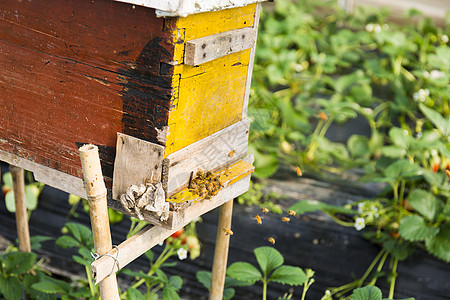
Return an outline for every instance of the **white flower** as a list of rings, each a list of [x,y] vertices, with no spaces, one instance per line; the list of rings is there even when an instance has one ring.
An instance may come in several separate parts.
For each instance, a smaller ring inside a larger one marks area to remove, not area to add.
[[[425,78],[429,78],[430,77],[430,73],[428,71],[424,71],[424,73],[423,74]]]
[[[163,246],[164,245],[164,241],[160,241],[162,242],[158,243],[158,246]]]
[[[387,24],[383,24],[382,28],[384,29],[382,30],[388,30],[389,29],[389,25]]]
[[[180,248],[179,250],[178,248],[177,255],[178,253],[178,258],[181,260],[183,260],[187,258],[187,250],[184,248]]]
[[[416,101],[423,102],[429,97],[430,93],[428,89],[420,89],[419,91],[414,93],[413,95],[413,99]]]
[[[441,78],[445,76],[445,73],[441,71],[437,70],[432,70],[430,73],[430,78],[433,79],[437,79]]]
[[[374,30],[374,24],[370,23],[366,25],[365,28],[367,32],[373,32]]]
[[[448,43],[449,41],[449,37],[448,36],[444,34],[444,35],[441,36],[441,39],[444,43]]]
[[[304,69],[302,65],[300,64],[295,64],[294,67],[295,71],[298,72],[298,73],[303,71]]]
[[[356,218],[354,226],[357,231],[359,231],[363,229],[364,227],[365,229],[365,222],[364,218],[363,218],[360,217]]]
[[[361,213],[363,212],[364,203],[358,203],[358,212]]]
[[[374,27],[374,32],[377,33],[381,32],[382,29],[380,25],[379,24],[375,24]]]

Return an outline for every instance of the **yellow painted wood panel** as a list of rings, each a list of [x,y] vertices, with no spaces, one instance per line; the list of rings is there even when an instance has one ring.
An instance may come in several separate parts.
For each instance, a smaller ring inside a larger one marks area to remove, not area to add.
[[[246,161],[241,160],[237,162],[224,169],[223,169],[213,173],[218,176],[223,188],[224,188],[235,183],[250,174],[254,171],[254,166]],[[188,188],[186,188],[178,193],[170,197],[167,201],[175,203],[180,203],[192,200],[197,201],[204,199],[193,192]]]
[[[173,97],[172,107],[169,117],[169,133],[167,138],[165,156],[170,154],[241,120],[245,90],[246,86],[248,65],[250,57],[250,49],[219,58],[196,67],[185,65],[175,66],[175,73],[180,75],[174,82],[174,90],[178,90],[178,95]]]

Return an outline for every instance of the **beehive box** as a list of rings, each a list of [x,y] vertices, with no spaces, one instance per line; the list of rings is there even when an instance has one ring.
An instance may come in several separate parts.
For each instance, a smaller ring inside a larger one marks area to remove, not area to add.
[[[154,223],[173,228],[189,219],[188,208],[194,203],[203,210],[210,209],[246,191],[253,167],[246,157],[249,124],[246,115],[259,13],[258,0],[174,1],[144,0],[140,1],[86,0],[53,1],[1,0],[0,6],[0,160],[33,171],[37,180],[70,193],[85,197],[78,146],[89,143],[99,146],[103,174],[109,192],[108,206]],[[168,220],[153,212],[138,209],[120,197],[130,191],[130,185],[142,185],[153,186],[153,194],[163,191],[164,200],[171,204]],[[222,183],[211,196],[187,187],[200,172]]]

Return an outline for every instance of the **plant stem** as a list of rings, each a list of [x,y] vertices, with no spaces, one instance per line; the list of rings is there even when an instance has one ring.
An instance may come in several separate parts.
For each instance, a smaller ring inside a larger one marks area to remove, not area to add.
[[[325,212],[325,214],[327,214],[333,221],[342,226],[349,227],[353,227],[354,225],[354,223],[347,222],[343,221],[336,217],[332,214],[328,212]]]
[[[388,252],[385,252],[377,268],[377,273],[381,272],[382,269],[387,258],[389,254]],[[377,277],[374,277],[370,283],[367,285],[371,285],[371,286],[375,285],[376,281],[377,281]]]
[[[389,296],[388,298],[391,299],[393,299],[395,286],[396,276],[397,278],[397,273],[398,259],[396,258],[394,258],[394,260],[392,272],[392,277],[390,285]]]
[[[85,265],[85,269],[88,280],[90,291],[92,296],[94,297],[96,293],[95,292],[95,285],[94,285],[92,276],[90,270],[89,266]]]
[[[266,300],[267,288],[267,282],[266,277],[264,277],[263,282],[263,298],[261,299]]]

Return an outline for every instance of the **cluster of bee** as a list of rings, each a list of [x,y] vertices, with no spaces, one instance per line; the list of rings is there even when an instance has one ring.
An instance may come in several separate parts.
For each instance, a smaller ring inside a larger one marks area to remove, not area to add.
[[[199,171],[196,175],[191,181],[189,187],[190,190],[195,193],[201,197],[203,197],[208,200],[213,196],[217,195],[222,187],[221,183],[218,176],[209,171],[205,173],[203,171]]]

